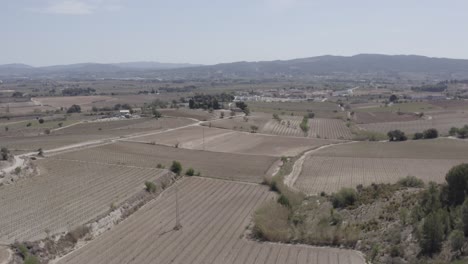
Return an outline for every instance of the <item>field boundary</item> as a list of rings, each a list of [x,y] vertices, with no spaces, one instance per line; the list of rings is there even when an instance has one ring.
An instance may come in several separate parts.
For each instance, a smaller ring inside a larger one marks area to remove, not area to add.
[[[307,156],[313,153],[321,150],[327,148],[335,146],[347,144],[355,143],[358,141],[349,141],[351,142],[335,143],[334,143],[319,147],[305,152],[296,160],[290,173],[284,177],[284,181],[285,185],[295,191],[299,191],[298,189],[294,187],[294,185],[301,173],[303,168],[303,164]]]

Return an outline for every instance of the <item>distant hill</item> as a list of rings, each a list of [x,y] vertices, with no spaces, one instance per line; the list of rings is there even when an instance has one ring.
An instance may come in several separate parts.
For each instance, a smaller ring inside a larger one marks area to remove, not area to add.
[[[212,77],[253,78],[305,78],[317,76],[323,76],[356,78],[360,77],[365,78],[408,78],[412,79],[438,78],[445,79],[468,78],[468,60],[440,58],[434,58],[412,55],[395,55],[362,54],[348,57],[342,56],[323,56],[289,60],[266,61],[252,62],[239,62],[219,64],[210,66],[197,67],[188,69],[178,69],[173,71],[183,75],[193,77],[197,76]]]
[[[434,80],[439,79],[468,79],[468,60],[458,59],[439,58],[411,55],[395,55],[362,54],[353,56],[322,56],[289,60],[226,63],[206,66],[187,64],[177,64],[153,62],[137,62],[106,64],[89,63],[43,67],[33,67],[20,64],[0,65],[0,76],[15,77],[25,77],[38,78],[42,77],[55,78],[126,78],[130,77],[176,79],[201,79],[224,78],[267,79],[295,78],[304,79],[320,77],[348,79],[371,79],[375,78],[392,79]]]

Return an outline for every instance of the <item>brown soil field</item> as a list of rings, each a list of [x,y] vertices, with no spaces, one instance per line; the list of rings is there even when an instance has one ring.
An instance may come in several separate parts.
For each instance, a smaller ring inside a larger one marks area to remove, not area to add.
[[[366,124],[360,124],[359,127],[370,131],[374,131],[386,134],[388,131],[397,129],[401,130],[406,133],[412,134],[418,132],[431,128],[435,128],[444,135],[447,135],[450,128],[453,127],[460,127],[468,123],[468,113],[458,112],[454,113],[430,113],[427,115],[431,115],[432,119],[422,119],[413,121],[399,122],[372,123]]]
[[[21,153],[35,151],[40,148],[47,150],[86,141],[98,140],[107,138],[122,137],[128,135],[143,133],[174,128],[187,125],[194,123],[194,121],[186,118],[171,118],[149,119],[142,118],[138,119],[132,119],[117,121],[87,122],[75,125],[55,131],[48,135],[37,135],[43,133],[44,129],[25,129],[22,131],[16,131],[17,136],[6,136],[0,137],[0,146],[5,146],[15,153]],[[25,136],[25,133],[31,134],[31,132],[36,132],[34,136]]]
[[[249,116],[245,119],[241,117],[231,118],[225,117],[227,118],[206,122],[204,122],[203,125],[211,127],[222,128],[226,129],[243,131],[250,132],[253,125],[258,127],[260,131],[267,122],[273,118],[271,114],[256,112]]]
[[[150,167],[154,168],[159,164],[165,165],[167,169],[174,160],[180,161],[184,169],[184,171],[190,167],[201,172],[202,176],[240,181],[260,183],[272,165],[277,159],[276,157],[260,156],[256,156],[237,154],[183,149],[165,146],[140,143],[122,142],[114,143],[94,148],[81,150],[60,155],[60,158],[66,160],[81,160],[102,162],[108,164],[117,164],[133,166]]]
[[[293,112],[297,116],[303,116],[309,112],[313,112],[317,118],[329,118],[344,117],[345,115],[336,103],[328,102],[249,102],[248,104],[250,108],[253,112],[260,112],[272,114],[272,113],[276,113],[280,115],[288,115]]]
[[[46,236],[45,230],[50,230],[52,234],[58,232],[65,232],[85,223],[110,209],[111,204],[121,202],[139,191],[143,190],[145,181],[155,179],[166,173],[166,171],[152,168],[118,165],[112,165],[94,162],[78,161],[70,161],[48,158],[36,162],[39,168],[40,175],[20,181],[14,184],[0,187],[0,242],[5,243],[11,243],[15,241],[32,240],[43,238]]]
[[[210,120],[218,117],[219,116],[216,112],[210,113],[208,111],[198,110],[192,110],[180,108],[181,109],[161,109],[159,110],[164,116],[179,117],[193,118],[202,121]]]
[[[99,103],[109,102],[111,101],[115,101],[115,99],[109,96],[59,96],[55,97],[42,97],[32,98],[37,102],[45,106],[49,106],[56,109],[62,107],[67,108],[74,104],[80,105],[82,108],[82,110],[87,110],[91,109],[92,105]]]
[[[414,114],[405,113],[400,115],[396,113],[392,112],[356,112],[354,117],[357,123],[360,124],[372,123],[387,122],[395,122],[412,121],[421,119],[416,115]]]
[[[180,219],[183,228],[175,232],[172,228],[175,224],[175,188],[171,188],[165,192],[157,199],[149,203],[125,221],[106,233],[79,249],[59,260],[59,264],[88,263],[137,263],[141,264],[150,263],[227,263],[274,263],[280,264],[287,263],[315,263],[332,264],[336,263],[355,264],[365,263],[363,259],[357,252],[342,249],[320,248],[298,245],[289,245],[253,242],[245,238],[246,227],[250,224],[252,211],[264,201],[272,198],[271,193],[263,186],[208,179],[194,178],[188,178],[180,182],[179,191]]]
[[[272,118],[271,114],[257,112],[253,115],[248,117],[247,123],[243,118],[227,118],[210,122],[205,122],[204,125],[220,128],[250,132],[251,130],[251,126],[254,125],[258,127],[258,132],[260,133],[284,136],[299,137],[304,137],[304,134],[298,125],[302,122],[302,117],[294,116],[281,116],[282,122],[280,123]],[[331,119],[316,118],[312,119],[309,119],[310,130],[307,137],[317,138],[318,137],[326,139],[349,139],[353,137],[352,132],[341,119]],[[289,121],[289,128],[287,123]]]
[[[431,101],[430,104],[440,107],[444,109],[461,110],[468,110],[468,100],[443,100],[439,101]]]
[[[327,119],[315,118],[313,119],[309,119],[309,131],[307,136],[313,138],[336,139],[350,139],[354,136],[351,131],[341,119]],[[300,128],[300,124],[302,120],[302,117],[281,117],[283,121],[269,120],[265,125],[260,131],[263,133],[267,133],[271,134],[289,136],[304,137],[304,133]]]
[[[167,132],[149,136],[135,138],[131,140],[173,146],[178,144],[179,148],[193,149],[220,152],[237,153],[255,155],[280,156],[295,156],[306,150],[333,143],[337,141],[314,139],[276,136],[265,135],[234,131],[223,129],[195,126],[173,131]]]
[[[318,151],[308,156],[305,161],[300,175],[294,185],[298,189],[309,194],[317,194],[323,191],[330,193],[335,192],[344,187],[355,187],[359,184],[368,185],[372,183],[395,183],[401,178],[411,175],[419,178],[427,182],[432,181],[440,183],[445,181],[445,175],[450,168],[461,163],[468,162],[468,142],[448,139],[437,139],[394,143],[390,142],[361,142],[329,147]]]

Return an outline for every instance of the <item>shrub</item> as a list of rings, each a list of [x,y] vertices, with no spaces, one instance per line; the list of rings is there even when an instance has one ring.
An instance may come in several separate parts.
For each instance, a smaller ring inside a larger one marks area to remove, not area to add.
[[[67,113],[80,113],[81,111],[81,107],[79,105],[73,104],[67,111]]]
[[[351,188],[342,188],[340,191],[332,196],[332,203],[334,208],[343,208],[345,207],[354,205],[357,200],[357,194],[355,190]]]
[[[404,187],[420,188],[424,187],[424,182],[414,176],[406,176],[408,177],[401,178],[398,182],[398,184]]]
[[[255,213],[253,218],[254,224],[253,233],[257,238],[269,241],[278,242],[287,242],[291,237],[291,233],[289,225],[289,209],[273,201],[269,201],[258,209]]]
[[[195,176],[201,176],[201,172],[199,171],[195,173]]]
[[[189,168],[185,173],[186,176],[194,176],[195,172],[193,168]]]
[[[37,121],[41,124],[45,123],[44,122],[44,118],[43,120],[42,118]]]
[[[156,187],[155,183],[148,181],[146,181],[145,184],[146,190],[151,193],[155,193],[156,191]]]
[[[398,245],[393,245],[390,250],[390,256],[393,257],[398,257],[402,255],[401,252],[401,247]]]
[[[450,233],[449,238],[451,248],[453,251],[457,251],[461,252],[464,245],[464,234],[462,231],[458,230],[455,230]]]
[[[428,129],[423,132],[424,139],[430,139],[437,138],[438,136],[438,131],[436,129],[432,128],[430,129]]]
[[[413,140],[417,140],[422,139],[424,138],[424,134],[419,132],[418,132],[414,134],[413,139]]]
[[[57,124],[59,125],[57,126],[62,127],[63,125],[63,123],[61,122]]]
[[[388,131],[387,135],[389,139],[389,141],[406,141],[407,139],[405,133],[399,130]]]
[[[258,130],[258,126],[252,125],[250,126],[251,132],[252,133],[256,133]]]
[[[3,147],[0,149],[0,153],[2,160],[8,160],[9,155],[10,151],[5,147]]]
[[[21,170],[21,167],[16,167],[15,170],[15,174],[18,174],[16,175],[20,174]]]
[[[452,136],[456,136],[458,133],[458,128],[454,127],[451,127],[449,131],[449,135]]]
[[[152,112],[154,118],[158,119],[162,117],[162,116],[161,112],[157,111],[159,110],[153,109]]]
[[[307,113],[309,114],[307,115],[309,119],[313,119],[315,117],[315,113],[309,112],[311,113]]]
[[[26,126],[29,127],[33,124],[30,122],[29,123],[28,122]]]
[[[47,136],[48,135],[51,133],[51,130],[49,129],[45,129],[44,132]]]
[[[165,166],[159,163],[160,164],[157,164],[156,168],[160,169],[164,169],[165,167]]]
[[[278,199],[277,202],[282,205],[289,208],[290,207],[291,207],[289,200],[285,195],[281,194]]]
[[[90,228],[88,226],[84,225],[83,225],[76,228],[69,232],[66,236],[68,240],[74,243],[75,243],[80,239],[84,237],[90,232]]]
[[[171,164],[170,170],[174,173],[178,175],[182,172],[182,167],[181,163],[177,161],[173,161],[172,166]]]

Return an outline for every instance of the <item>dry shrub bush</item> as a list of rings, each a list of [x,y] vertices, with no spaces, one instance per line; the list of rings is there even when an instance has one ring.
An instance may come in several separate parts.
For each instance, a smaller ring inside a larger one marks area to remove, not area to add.
[[[74,243],[78,242],[79,239],[83,238],[90,232],[90,228],[87,226],[83,225],[83,226],[78,227],[71,231],[66,235],[66,239]]]
[[[253,230],[254,234],[258,239],[276,242],[288,242],[291,238],[291,233],[288,221],[290,210],[286,207],[279,204],[274,201],[269,201],[263,205],[255,212],[254,217],[254,226]]]

